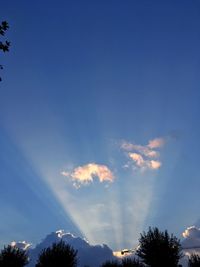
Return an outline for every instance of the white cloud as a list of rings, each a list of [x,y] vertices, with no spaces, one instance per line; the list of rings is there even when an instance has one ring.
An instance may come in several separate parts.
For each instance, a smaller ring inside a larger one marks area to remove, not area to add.
[[[155,170],[160,168],[162,164],[160,160],[159,161],[160,154],[158,150],[159,149],[165,144],[165,139],[163,138],[156,138],[151,140],[150,140],[147,145],[144,146],[131,143],[124,141],[122,142],[121,147],[124,151],[126,151],[128,156],[134,163],[135,167],[140,168],[138,169],[145,170],[149,169],[151,170]],[[130,164],[126,164],[127,167]]]
[[[20,241],[18,242],[12,241],[11,246],[19,248],[27,251],[30,260],[27,267],[34,267],[38,259],[38,255],[40,255],[43,249],[47,248],[52,246],[52,244],[60,242],[61,240],[67,244],[68,244],[78,251],[77,258],[78,256],[79,266],[92,266],[90,267],[101,266],[105,261],[109,260],[111,261],[116,259],[111,248],[104,244],[102,245],[93,245],[88,242],[85,238],[81,238],[63,230],[57,230],[59,231],[53,232],[48,235],[40,242],[34,247],[30,249],[30,245],[24,241]]]
[[[13,247],[15,247],[22,250],[28,250],[31,246],[31,244],[30,244],[25,241],[17,241],[19,242],[14,241],[9,244]]]
[[[90,163],[85,165],[76,167],[71,173],[69,172],[62,171],[61,174],[62,175],[71,178],[74,183],[74,186],[78,187],[81,185],[92,183],[94,179],[94,177],[97,177],[101,183],[104,182],[113,182],[114,178],[114,176],[110,169],[105,165],[102,165],[94,163]]]
[[[187,228],[182,234],[184,238],[183,242],[182,243],[183,248],[191,248],[200,247],[200,228],[198,228],[194,226],[191,226]]]
[[[42,249],[48,246],[52,246],[52,243],[58,242],[61,240],[70,245],[76,250],[78,250],[78,254],[77,254],[79,261],[79,266],[91,266],[91,267],[103,265],[101,264],[107,260],[114,260],[115,258],[113,255],[113,251],[106,245],[91,245],[89,242],[82,238],[73,235],[62,230],[59,230],[59,231],[52,233],[45,238],[39,245],[37,245],[33,252],[31,254],[32,258],[32,262],[27,266],[31,267],[35,266],[36,261],[38,256],[41,252]]]

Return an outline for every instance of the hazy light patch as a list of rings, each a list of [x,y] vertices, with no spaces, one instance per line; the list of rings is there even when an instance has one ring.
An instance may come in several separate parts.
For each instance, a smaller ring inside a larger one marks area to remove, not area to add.
[[[51,191],[53,195],[62,207],[67,217],[71,219],[74,224],[79,230],[82,234],[82,236],[87,238],[91,244],[96,244],[106,242],[108,238],[105,233],[112,228],[112,225],[108,218],[107,214],[109,213],[109,204],[107,200],[105,195],[103,200],[101,204],[96,202],[95,197],[91,200],[92,198],[83,194],[78,197],[73,194],[74,190],[72,187],[68,186],[65,179],[63,179],[60,175],[56,173],[52,164],[48,164],[43,161],[42,163],[33,158],[32,165],[35,165],[38,172],[47,186]]]
[[[56,200],[62,208],[61,212],[57,211],[60,215],[63,210],[66,216],[66,221],[70,218],[74,225],[79,230],[83,237],[85,237],[93,244],[107,242],[109,238],[112,245],[112,237],[106,234],[112,230],[112,223],[109,219],[108,215],[110,210],[106,194],[105,194],[101,203],[97,200],[95,195],[98,188],[98,183],[95,190],[89,194],[82,192],[79,196],[74,192],[81,192],[76,190],[68,183],[66,183],[66,179],[60,175],[58,166],[62,164],[59,160],[64,157],[67,163],[66,169],[73,169],[73,163],[72,165],[70,155],[68,156],[63,154],[63,148],[59,152],[60,145],[56,148],[55,146],[53,154],[47,152],[52,150],[47,145],[41,150],[32,149],[32,147],[36,147],[37,143],[33,136],[28,140],[22,136],[16,135],[14,138],[16,145],[28,164],[30,165],[32,170],[37,174],[37,180],[40,176],[41,181],[45,184],[52,194],[52,196],[49,200],[49,204]],[[102,185],[105,181],[108,183],[113,182],[114,176],[107,166],[95,164],[83,170],[90,173],[93,180],[98,175],[98,180]],[[79,168],[79,172],[74,172],[74,177],[78,177],[82,174]],[[62,143],[61,135],[57,143],[65,145],[64,139]],[[37,188],[32,186],[31,181],[29,181],[31,187],[37,194]],[[105,186],[101,186],[102,190],[106,190]],[[52,155],[58,155],[59,155],[58,159]],[[42,137],[39,142],[42,143]],[[66,175],[65,171],[62,175]],[[42,200],[42,195],[39,196]]]
[[[124,241],[123,230],[122,215],[123,203],[120,202],[119,190],[120,190],[119,186],[116,185],[116,186],[114,189],[108,190],[108,198],[107,200],[109,204],[108,206],[108,210],[110,218],[113,234],[113,240],[117,249],[121,249],[122,248],[122,244]]]
[[[58,140],[59,146],[50,148],[54,136],[50,138],[51,142],[45,142],[45,136],[40,137],[39,145],[33,135],[28,142],[24,136],[18,139],[18,143],[27,160],[45,183],[66,214],[85,237],[93,244],[103,242],[116,244],[119,249],[124,241],[131,247],[137,242],[139,234],[143,229],[143,226],[148,214],[153,192],[153,184],[141,174],[137,178],[127,177],[126,172],[122,176],[124,181],[118,179],[113,185],[105,189],[104,182],[109,183],[113,182],[115,178],[112,171],[106,165],[102,165],[95,163],[91,163],[77,167],[63,168],[62,177],[59,172],[60,165],[64,163],[63,158],[68,165],[74,160],[72,156],[66,154],[67,149],[62,148],[66,148],[65,139],[57,133],[54,140]],[[135,153],[135,159],[138,154],[137,162],[142,166],[143,162],[148,159],[152,168],[158,168],[158,162],[159,152],[156,150],[161,142],[149,141],[148,146],[143,146],[125,143],[123,150],[127,153]],[[70,184],[66,182],[66,176],[77,185],[91,184],[96,177],[99,183],[94,184],[91,191],[86,191],[88,187],[84,187],[79,190],[75,190]],[[127,190],[126,200],[121,198],[121,183],[124,183]],[[95,195],[99,189],[102,190],[102,198],[100,202]],[[130,223],[127,225],[123,225],[124,217]],[[44,137],[45,146],[41,149]],[[117,184],[116,192],[112,187]],[[113,236],[108,234],[113,232]],[[49,151],[53,151],[52,155]]]
[[[109,244],[115,244],[118,249],[123,248],[121,244],[124,242],[132,247],[138,239],[139,234],[143,229],[143,225],[149,210],[149,206],[151,201],[152,189],[149,181],[140,177],[138,178],[136,183],[131,179],[126,179],[126,188],[130,191],[126,193],[129,197],[126,206],[125,203],[121,203],[119,195],[121,188],[119,183],[118,190],[114,190],[112,187],[106,188],[102,196],[102,200],[99,204],[95,198],[95,191],[91,192],[92,196],[88,195],[82,191],[80,195],[74,192],[81,192],[74,189],[66,183],[66,179],[60,175],[53,163],[47,161],[49,159],[37,160],[37,154],[27,150],[26,153],[27,157],[32,165],[51,191],[54,196],[65,212],[66,216],[70,218],[74,224],[87,239],[93,244],[105,242]],[[84,167],[88,165],[79,166],[84,168],[79,170],[77,173],[74,171],[78,168],[74,168],[72,172],[61,172],[64,177],[76,173],[76,177],[82,174],[82,169],[86,179],[89,172],[93,180],[93,175],[91,171],[102,171],[101,175],[109,174],[109,178],[105,180],[109,182],[113,181],[114,177],[111,171],[107,172],[107,165],[100,165],[96,164],[94,169]],[[123,235],[125,226],[123,225],[122,210],[125,216],[129,221],[129,225],[125,231],[127,232],[125,236]],[[103,182],[105,176],[101,176],[101,181]],[[69,166],[73,166],[68,160]],[[98,184],[96,184],[95,190],[97,190]],[[113,233],[113,235],[108,235],[109,233]],[[104,167],[103,169],[98,166]]]
[[[53,194],[62,206],[65,211],[67,216],[69,216],[74,223],[79,229],[83,235],[85,237],[93,244],[102,243],[106,242],[108,244],[112,246],[113,244],[121,249],[122,238],[123,240],[121,228],[123,227],[121,221],[121,213],[120,211],[121,207],[119,204],[119,199],[118,194],[111,188],[101,187],[103,191],[101,202],[95,197],[96,191],[90,193],[90,195],[86,195],[82,192],[77,197],[78,191],[73,189],[73,187],[68,187],[66,180],[61,177],[56,177],[52,176],[46,172],[45,180],[48,182],[48,186],[52,189]],[[96,184],[97,188],[99,186]]]
[[[93,242],[93,238],[89,229],[90,225],[88,221],[84,220],[84,215],[78,210],[74,204],[74,199],[67,189],[66,182],[62,179],[58,173],[58,168],[59,163],[53,159],[52,154],[47,152],[48,148],[47,145],[41,152],[31,148],[37,145],[38,146],[37,142],[34,142],[33,137],[29,141],[21,136],[13,136],[13,140],[15,140],[16,145],[28,164],[35,173],[37,173],[37,177],[40,177],[42,181],[52,193],[51,199],[49,199],[49,203],[53,203],[54,197],[61,206],[66,215],[66,218],[70,218],[73,223],[82,234],[85,237]],[[31,189],[37,194],[38,189],[32,185],[31,181],[24,181],[29,184]],[[59,152],[59,147],[56,148],[58,149],[54,149],[54,155],[62,153],[62,148]],[[59,144],[61,144],[62,142],[59,138]],[[65,146],[65,142],[63,141],[63,146]],[[42,195],[38,196],[43,200],[42,199]],[[59,209],[57,212],[60,213]],[[76,206],[80,206],[80,204]]]
[[[124,235],[126,240],[126,247],[131,248],[136,245],[140,234],[143,230],[148,217],[151,211],[151,207],[154,191],[154,187],[156,178],[148,173],[148,180],[145,174],[138,174],[129,179],[125,186],[126,194],[126,198],[124,201],[124,206],[126,217],[126,222],[125,231]]]
[[[55,123],[46,129],[46,122],[44,122],[44,128],[42,123],[41,130],[36,132],[30,131],[28,133],[22,129],[19,131],[13,124],[9,124],[8,128],[7,128],[11,135],[11,138],[20,152],[26,160],[27,164],[31,166],[31,168],[37,175],[37,180],[40,176],[41,181],[45,184],[52,194],[49,200],[50,206],[55,200],[61,205],[61,211],[55,211],[60,215],[64,210],[66,221],[68,222],[69,217],[73,223],[82,234],[85,237],[92,243],[98,243],[105,230],[111,227],[111,223],[106,219],[106,215],[105,213],[109,204],[104,201],[107,204],[105,210],[101,208],[95,209],[98,205],[97,200],[95,200],[95,193],[87,195],[82,192],[78,197],[74,192],[74,188],[69,185],[64,178],[60,175],[59,170],[62,165],[71,170],[75,166],[71,163],[75,156],[65,151],[72,151],[70,143],[62,133],[59,126]],[[79,178],[83,173],[81,171],[85,171],[85,175],[91,175],[92,179],[96,176],[101,184],[105,181],[108,183],[113,182],[114,176],[106,165],[97,165],[91,165],[84,169],[80,169],[73,174],[74,179]],[[31,189],[37,193],[39,187],[33,186],[32,181],[25,181],[30,185]],[[41,200],[44,198],[39,190]],[[106,242],[106,235],[105,238],[102,242]],[[40,184],[38,180],[36,184]],[[99,231],[95,231],[96,228]]]
[[[21,239],[24,234],[23,230],[29,223],[29,222],[26,217],[20,210],[15,207],[11,206],[10,203],[1,202],[0,204],[1,216],[1,232],[0,247],[2,247],[6,244],[10,243],[10,241],[14,239],[18,240]],[[14,232],[11,230],[14,229]]]
[[[82,185],[86,185],[92,183],[94,179],[94,177],[97,177],[99,179],[100,183],[105,182],[113,182],[114,178],[114,176],[110,169],[105,165],[102,165],[94,163],[90,163],[85,165],[77,167],[70,173],[71,172],[62,171],[61,174],[62,175],[70,178],[74,183],[75,187],[78,187]]]
[[[105,198],[102,202],[103,203],[89,203],[85,204],[85,206],[84,210],[80,210],[84,217],[85,215],[85,219],[90,225],[90,231],[93,238],[93,244],[102,243],[106,242],[108,244],[113,242],[113,237],[110,239],[111,236],[107,235],[112,231],[113,226],[109,216],[109,203],[107,203],[107,199],[105,195],[104,199]]]
[[[160,168],[162,164],[159,158],[160,158],[160,154],[157,150],[161,148],[165,143],[166,142],[164,138],[156,138],[154,139],[149,141],[147,145],[144,146],[131,143],[124,141],[122,142],[121,147],[126,152],[128,156],[134,164],[134,167],[143,171],[148,170],[156,170]],[[126,166],[124,167],[128,168],[131,166],[130,162],[124,165]]]
[[[65,211],[67,216],[69,216],[74,223],[78,228],[83,235],[85,237],[92,243],[96,242],[92,235],[92,231],[90,229],[90,222],[89,224],[87,218],[86,213],[87,215],[86,207],[79,200],[77,204],[77,199],[72,196],[66,188],[66,186],[65,182],[61,179],[56,179],[55,181],[54,177],[48,177],[48,184],[52,190],[53,193],[56,198],[62,206]]]
[[[105,205],[104,202],[98,203],[94,198],[92,203],[90,196],[89,198],[88,194],[86,198],[84,194],[78,197],[73,194],[74,189],[72,192],[69,191],[71,187],[67,188],[66,181],[58,176],[50,174],[52,172],[46,169],[46,175],[42,176],[51,190],[54,196],[61,205],[66,214],[67,218],[68,216],[74,224],[79,230],[82,234],[82,236],[88,239],[91,244],[103,243],[107,239],[102,239],[103,234],[106,229],[111,227],[110,222],[107,218],[106,214],[109,213],[107,209],[108,205]],[[106,197],[105,200],[106,203]]]

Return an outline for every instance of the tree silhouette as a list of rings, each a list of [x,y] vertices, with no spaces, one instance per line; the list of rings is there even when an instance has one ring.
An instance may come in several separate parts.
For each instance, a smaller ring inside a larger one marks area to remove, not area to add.
[[[77,265],[77,251],[75,250],[69,245],[62,241],[58,242],[60,243],[54,243],[51,247],[44,249],[40,255],[39,256],[38,263],[37,261],[36,267],[76,267]]]
[[[188,266],[191,267],[200,267],[200,256],[199,256],[196,254],[192,254],[189,258]]]
[[[139,247],[136,253],[141,258],[142,262],[149,266],[154,267],[177,267],[179,261],[182,256],[181,251],[180,253],[181,247],[180,242],[175,236],[171,235],[169,235],[167,231],[163,232],[159,231],[158,227],[153,229],[150,227],[147,233],[143,232],[144,233],[140,235],[139,243]]]
[[[107,261],[102,264],[101,267],[121,267],[121,265],[117,260],[115,261]]]
[[[122,261],[122,267],[144,267],[144,264],[139,261],[138,259],[124,258]]]
[[[7,22],[6,21],[2,21],[0,25],[0,35],[3,36],[4,36],[6,31],[8,30],[9,26]],[[0,51],[2,50],[3,52],[7,52],[9,51],[10,43],[10,42],[6,40],[5,42],[0,41]],[[1,64],[0,67],[1,71],[3,68],[3,67]],[[2,80],[0,76],[0,81]]]
[[[1,250],[0,257],[0,267],[21,267],[25,266],[28,262],[28,258],[26,252],[16,247],[13,247],[9,245],[10,246],[5,247]]]
[[[102,267],[144,267],[144,264],[139,261],[139,260],[128,258],[124,258],[120,264],[120,262],[116,260],[117,261],[107,261],[100,266]]]

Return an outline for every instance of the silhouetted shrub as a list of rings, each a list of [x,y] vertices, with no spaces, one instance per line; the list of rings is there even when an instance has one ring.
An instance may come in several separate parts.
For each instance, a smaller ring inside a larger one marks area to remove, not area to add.
[[[188,266],[191,267],[200,267],[200,257],[198,255],[194,254],[192,254],[189,259]]]
[[[25,266],[28,262],[28,258],[25,251],[22,250],[15,247],[13,247],[9,245],[10,246],[5,247],[1,250],[0,257],[0,267],[21,267]]]
[[[8,30],[9,26],[7,22],[6,21],[2,21],[0,24],[0,35],[3,36],[4,36],[6,31]],[[6,40],[5,42],[0,41],[0,50],[4,51],[2,52],[7,52],[9,51],[10,43],[10,42]],[[3,67],[1,64],[0,67],[1,71],[3,68]],[[0,76],[0,80],[1,82],[1,78]]]
[[[144,267],[144,264],[140,262],[139,261],[139,260],[128,258],[124,258],[120,264],[120,262],[116,260],[117,261],[107,261],[104,263],[103,263],[101,267]]]
[[[143,232],[144,233],[140,235],[139,242],[139,247],[136,253],[141,258],[142,262],[152,267],[177,267],[179,261],[182,256],[181,251],[180,253],[181,247],[180,242],[175,236],[171,235],[169,235],[167,231],[163,232],[159,231],[159,229],[157,228],[149,228],[148,232],[147,233]]]
[[[76,267],[77,265],[77,251],[75,250],[69,245],[62,241],[58,242],[60,243],[54,243],[51,247],[44,249],[40,255],[39,256],[38,263],[37,261],[36,267]]]
[[[103,263],[101,267],[121,267],[121,265],[117,260],[115,261],[107,261],[104,263]]]

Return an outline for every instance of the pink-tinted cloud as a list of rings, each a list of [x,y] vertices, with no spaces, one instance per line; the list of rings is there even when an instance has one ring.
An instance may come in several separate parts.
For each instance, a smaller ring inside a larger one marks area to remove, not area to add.
[[[147,145],[142,146],[142,145],[135,144],[124,141],[122,142],[121,147],[124,151],[126,151],[129,158],[133,161],[135,166],[140,169],[144,170],[148,169],[155,170],[160,168],[162,164],[159,159],[160,155],[159,151],[158,151],[165,143],[165,139],[163,138],[156,138],[151,140],[150,140]],[[127,167],[130,164],[126,164]]]
[[[75,183],[75,186],[83,184],[88,184],[93,182],[95,176],[96,177],[97,177],[101,183],[104,182],[113,182],[114,178],[114,176],[110,169],[105,165],[101,165],[94,163],[90,163],[76,168],[70,173],[64,171],[60,173],[64,176],[70,177]]]
[[[150,162],[149,160],[149,168],[150,168],[155,170],[160,168],[162,164],[160,161],[151,160]]]
[[[148,146],[150,149],[153,149],[162,147],[165,143],[166,142],[164,138],[156,138],[154,139],[149,141]]]
[[[142,169],[142,170],[149,169],[155,170],[160,168],[161,166],[161,162],[159,161],[152,160],[148,160],[143,158],[142,155],[135,153],[130,153],[128,154],[130,158],[134,161],[136,166]]]
[[[154,150],[153,150],[147,146],[138,145],[130,143],[124,142],[123,142],[121,146],[121,148],[125,150],[126,151],[136,151],[143,155],[144,156],[154,158],[159,156],[159,152]]]
[[[128,154],[131,159],[135,162],[137,166],[142,168],[145,167],[145,161],[141,155],[137,153],[130,153]]]

